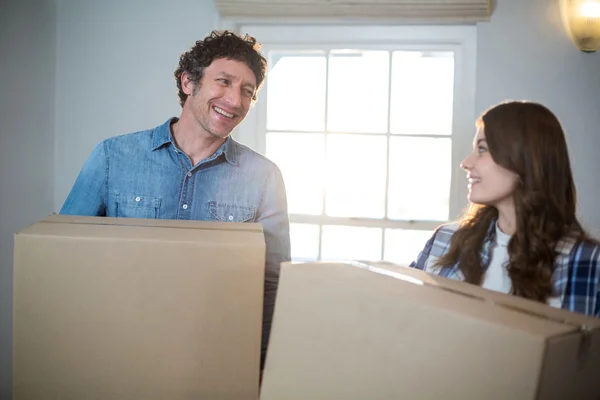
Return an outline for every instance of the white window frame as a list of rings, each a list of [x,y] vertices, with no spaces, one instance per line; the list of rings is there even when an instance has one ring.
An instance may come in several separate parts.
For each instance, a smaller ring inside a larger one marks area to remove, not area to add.
[[[455,64],[453,117],[452,132],[452,163],[449,220],[458,219],[467,205],[467,184],[464,173],[459,166],[460,162],[470,151],[474,134],[475,108],[476,60],[477,39],[476,27],[472,25],[434,26],[417,25],[407,26],[393,26],[287,25],[237,24],[230,21],[222,21],[221,27],[254,36],[263,46],[262,51],[265,56],[272,50],[289,50],[347,48],[398,50],[422,50],[453,51]],[[324,225],[340,225],[420,230],[433,230],[444,221],[400,220],[314,216],[290,214],[290,222]],[[268,75],[265,83],[259,94],[259,100],[234,134],[235,139],[264,155],[266,148],[266,115]],[[420,195],[406,188],[407,195]]]

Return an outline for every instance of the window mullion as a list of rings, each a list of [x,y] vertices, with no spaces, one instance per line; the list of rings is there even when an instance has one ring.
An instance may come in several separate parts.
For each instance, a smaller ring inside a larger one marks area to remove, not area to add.
[[[327,50],[325,56],[325,93],[324,116],[323,126],[324,128],[323,133],[324,159],[321,161],[325,162],[323,166],[326,170],[327,160],[327,138],[328,105],[329,89],[329,66],[330,50]],[[326,213],[327,177],[327,173],[325,170],[325,177],[323,178],[322,197],[322,215],[325,217]],[[319,244],[318,259],[322,260],[323,235],[323,224],[319,224]]]
[[[388,94],[387,92],[388,100],[387,125],[386,132],[386,168],[385,172],[386,176],[385,183],[384,210],[385,219],[388,219],[389,197],[390,171],[390,155],[391,133],[391,104],[392,82],[392,51],[389,52],[388,67]],[[381,252],[381,259],[384,260],[385,250],[386,229],[382,227]]]

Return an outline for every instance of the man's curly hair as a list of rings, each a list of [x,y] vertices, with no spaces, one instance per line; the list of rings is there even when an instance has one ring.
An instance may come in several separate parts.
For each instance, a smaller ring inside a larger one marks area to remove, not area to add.
[[[256,94],[263,82],[266,74],[267,62],[259,51],[261,46],[254,37],[248,35],[240,36],[228,30],[222,32],[218,31],[214,31],[208,36],[202,40],[198,40],[192,48],[180,56],[179,65],[174,74],[177,84],[179,101],[182,108],[188,96],[183,92],[181,82],[181,76],[185,71],[193,83],[197,86],[202,78],[204,70],[207,67],[216,59],[223,58],[243,62],[252,70],[256,78],[257,89],[253,97],[254,102],[256,99]]]

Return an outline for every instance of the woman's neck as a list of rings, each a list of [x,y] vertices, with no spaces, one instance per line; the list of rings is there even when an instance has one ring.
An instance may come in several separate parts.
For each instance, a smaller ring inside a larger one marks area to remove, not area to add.
[[[501,205],[495,206],[498,211],[498,226],[501,231],[508,235],[513,235],[516,231],[516,214],[513,202],[511,201]]]

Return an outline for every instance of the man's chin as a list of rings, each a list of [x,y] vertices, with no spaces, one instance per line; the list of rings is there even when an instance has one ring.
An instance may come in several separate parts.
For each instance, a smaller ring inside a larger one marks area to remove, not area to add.
[[[228,129],[231,127],[218,126],[217,129],[211,129],[210,134],[218,138],[225,139],[230,136],[233,131],[234,131],[235,127],[232,129]]]
[[[210,132],[212,136],[213,136],[220,139],[225,139],[229,137],[231,133],[231,131],[229,132],[217,132],[214,131]]]

